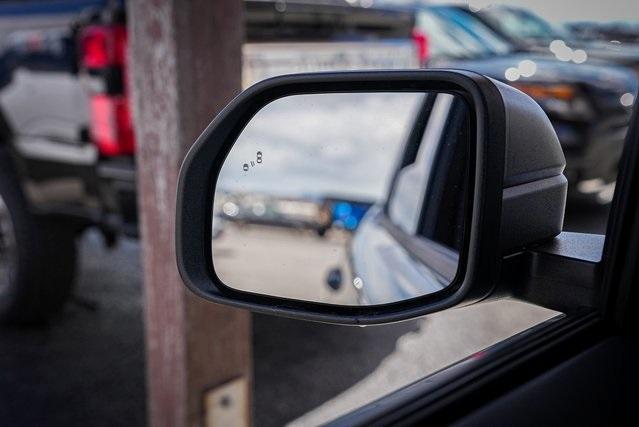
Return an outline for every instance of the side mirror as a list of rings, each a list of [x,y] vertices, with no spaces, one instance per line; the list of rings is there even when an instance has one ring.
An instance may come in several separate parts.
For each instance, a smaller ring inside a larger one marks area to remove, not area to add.
[[[562,173],[566,163],[556,135],[546,115],[534,101],[522,92],[473,72],[447,70],[320,73],[284,76],[263,81],[241,93],[216,117],[194,144],[181,167],[178,190],[176,235],[178,268],[187,287],[205,299],[265,313],[342,324],[375,324],[402,320],[487,298],[498,283],[502,257],[560,234],[563,223],[567,183]]]

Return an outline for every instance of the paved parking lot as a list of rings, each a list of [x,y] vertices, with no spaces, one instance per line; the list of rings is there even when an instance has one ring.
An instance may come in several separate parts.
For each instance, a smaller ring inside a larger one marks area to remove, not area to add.
[[[357,295],[354,287],[349,284],[351,275],[347,260],[347,245],[351,235],[337,231],[328,233],[324,238],[309,230],[259,225],[239,225],[227,223],[221,236],[213,241],[212,247],[216,271],[221,280],[229,286],[246,291],[304,300],[349,305],[357,305]],[[343,279],[343,285],[336,291],[327,286],[327,277],[332,269],[340,269]]]
[[[82,261],[76,300],[68,306],[62,316],[45,329],[0,329],[0,423],[4,425],[145,425],[144,350],[142,316],[142,299],[139,269],[139,244],[134,240],[124,240],[114,252],[102,248],[99,235],[91,233],[81,240]],[[296,424],[314,424],[330,419],[348,409],[421,377],[487,345],[552,315],[549,311],[506,301],[489,306],[453,310],[423,319],[385,326],[358,328],[318,324],[254,315],[255,386],[254,411],[257,426],[273,426],[296,420]],[[598,210],[587,215],[578,209],[568,216],[568,228],[578,227],[601,233],[606,210]]]
[[[78,298],[67,306],[63,314],[46,328],[29,329],[0,328],[0,424],[17,426],[50,425],[59,426],[102,425],[144,425],[145,419],[144,347],[142,317],[142,298],[140,282],[139,246],[136,241],[126,240],[113,252],[103,249],[99,235],[91,233],[81,241],[81,267],[77,291]]]

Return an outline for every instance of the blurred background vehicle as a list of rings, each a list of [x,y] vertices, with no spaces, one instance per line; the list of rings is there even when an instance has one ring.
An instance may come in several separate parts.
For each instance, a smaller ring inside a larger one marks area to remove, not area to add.
[[[415,13],[416,31],[423,39],[428,48],[424,60],[424,66],[467,69],[489,76],[513,86],[535,99],[549,117],[558,135],[567,160],[565,173],[569,180],[569,197],[571,201],[609,203],[612,198],[617,167],[637,90],[637,77],[630,69],[601,60],[567,61],[545,54],[525,51],[492,29],[466,6],[452,5],[425,6],[420,3],[407,8]]]
[[[554,56],[561,61],[581,64],[598,58],[629,67],[639,74],[639,38],[632,43],[626,39],[622,42],[617,38],[590,40],[557,25],[552,24],[527,9],[511,6],[498,5],[482,9],[474,14],[484,23],[515,46],[517,50],[544,53]]]
[[[619,21],[605,22],[583,21],[566,22],[565,27],[578,37],[585,40],[610,42],[617,45],[622,43],[639,44],[639,24],[635,21]]]
[[[0,4],[0,157],[3,173],[0,177],[0,196],[13,218],[20,218],[20,223],[5,222],[3,228],[20,228],[18,245],[4,245],[8,254],[1,262],[17,273],[8,278],[0,291],[0,318],[9,321],[39,321],[59,310],[71,291],[75,268],[75,237],[87,228],[97,227],[111,247],[120,235],[137,236],[135,141],[129,103],[126,13],[124,1],[67,0],[60,2],[36,1]],[[353,6],[343,0],[328,1],[317,4],[301,1],[247,0],[244,80],[246,85],[275,74],[313,70],[380,68],[408,68],[417,64],[411,34],[413,19],[411,13]],[[44,281],[27,273],[23,269],[39,270],[50,279],[46,285],[49,298],[36,300]],[[53,248],[47,239],[55,231],[57,246]]]
[[[222,205],[218,215],[225,220],[244,226],[252,224],[278,226],[299,229],[306,229],[315,231],[322,237],[331,225],[331,213],[328,207],[322,206],[321,201],[310,198],[292,198],[278,197],[270,194],[248,193],[219,193],[216,202]]]
[[[359,6],[356,2],[349,2],[345,0],[332,0],[320,2],[259,0],[246,0],[246,42],[243,49],[243,85],[246,87],[260,80],[280,74],[337,70],[414,68],[417,64],[414,45],[412,41],[413,16],[410,12],[385,8]]]

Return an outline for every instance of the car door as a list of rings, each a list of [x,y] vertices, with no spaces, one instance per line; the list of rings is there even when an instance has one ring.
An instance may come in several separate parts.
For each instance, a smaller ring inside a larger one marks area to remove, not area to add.
[[[456,273],[464,231],[464,217],[468,180],[466,169],[450,167],[467,163],[469,147],[469,111],[465,102],[448,94],[433,94],[426,96],[419,110],[406,142],[385,201],[369,213],[354,237],[350,250],[353,274],[359,279],[358,293],[362,303],[377,304],[414,297],[425,292],[434,292],[442,289],[453,280]],[[454,211],[458,215],[448,215]]]
[[[632,404],[639,373],[635,363],[639,348],[636,337],[637,321],[636,258],[638,254],[639,172],[639,115],[635,107],[630,133],[627,137],[604,245],[596,245],[595,252],[583,247],[583,252],[591,252],[589,260],[572,255],[582,265],[572,265],[576,269],[584,269],[584,283],[599,287],[595,305],[590,308],[576,306],[565,309],[563,314],[473,355],[445,369],[386,396],[334,421],[331,425],[484,425],[609,425],[637,419]],[[513,280],[521,280],[521,274],[513,274]],[[559,300],[550,304],[560,307]],[[549,297],[559,299],[559,294]],[[541,246],[540,252],[548,250]]]

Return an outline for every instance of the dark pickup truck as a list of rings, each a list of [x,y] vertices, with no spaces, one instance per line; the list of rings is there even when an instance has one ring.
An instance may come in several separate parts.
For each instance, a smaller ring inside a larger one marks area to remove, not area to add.
[[[76,268],[76,237],[90,226],[101,230],[108,244],[114,244],[119,235],[137,236],[135,142],[127,88],[127,44],[126,11],[123,1],[72,0],[0,2],[0,322],[40,322],[57,311],[70,295]],[[410,13],[352,6],[344,1],[326,1],[315,5],[302,1],[246,0],[246,42],[269,44],[307,42],[320,49],[323,42],[348,44],[405,41],[412,47],[411,34],[414,22]],[[248,53],[254,63],[263,62],[263,51],[253,49]],[[253,74],[261,78],[270,72],[262,70]]]
[[[511,85],[533,98],[549,117],[561,144],[566,160],[565,174],[569,181],[568,196],[569,203],[611,203],[624,141],[629,127],[634,99],[637,95],[638,83],[636,74],[630,68],[600,59],[590,58],[582,63],[578,57],[568,61],[551,55],[522,51],[488,26],[479,18],[480,14],[471,11],[467,6],[438,4],[433,6],[420,6],[415,8],[417,29],[428,39],[429,53],[428,66],[471,70]]]

